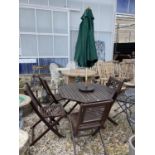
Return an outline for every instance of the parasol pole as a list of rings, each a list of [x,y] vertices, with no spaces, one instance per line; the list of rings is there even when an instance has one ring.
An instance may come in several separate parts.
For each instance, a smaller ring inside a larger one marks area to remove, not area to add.
[[[85,74],[86,72],[85,77],[85,84],[87,87],[88,74],[87,76],[88,72],[88,68],[86,66],[86,70]]]

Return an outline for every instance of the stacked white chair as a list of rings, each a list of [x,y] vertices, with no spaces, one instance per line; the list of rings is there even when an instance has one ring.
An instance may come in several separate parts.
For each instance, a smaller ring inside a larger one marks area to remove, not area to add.
[[[58,70],[57,69],[59,68],[57,64],[53,63],[51,63],[49,67],[50,72],[51,76],[51,80],[52,88],[56,90],[57,92],[59,84],[60,80],[60,74]]]
[[[74,61],[69,61],[67,65],[66,64],[66,68],[70,69],[69,70],[77,68],[76,67],[76,65]]]

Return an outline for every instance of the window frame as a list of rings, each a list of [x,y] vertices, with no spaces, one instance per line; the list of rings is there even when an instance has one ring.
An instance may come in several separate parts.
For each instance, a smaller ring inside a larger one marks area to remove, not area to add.
[[[19,29],[20,41],[21,39],[21,35],[27,34],[28,35],[35,35],[37,40],[37,50],[38,56],[22,56],[22,44],[20,44],[20,48],[21,50],[19,58],[37,58],[39,61],[39,58],[68,58],[69,61],[70,57],[70,10],[66,8],[58,8],[46,6],[34,5],[24,4],[20,4],[19,7],[21,9],[34,9],[35,13],[35,32],[21,31]],[[37,32],[37,17],[36,13],[38,9],[43,10],[49,10],[51,11],[52,25],[52,33]],[[51,56],[50,55],[48,56],[43,56],[45,55],[40,56],[38,48],[38,36],[40,36],[43,35],[52,36],[53,38],[53,50]],[[54,10],[56,12],[65,12],[67,14],[66,19],[68,24],[67,28],[67,32],[65,33],[54,33],[53,28],[54,23],[53,22],[53,14]],[[54,37],[57,36],[65,36],[69,39],[67,39],[68,45],[67,45],[68,47],[66,55],[58,56],[54,55]]]

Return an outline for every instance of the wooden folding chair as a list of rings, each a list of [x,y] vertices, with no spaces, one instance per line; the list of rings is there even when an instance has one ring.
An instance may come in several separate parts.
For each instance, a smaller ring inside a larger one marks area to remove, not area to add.
[[[61,104],[53,104],[49,106],[43,107],[34,95],[28,83],[26,83],[26,92],[31,98],[32,102],[30,102],[31,105],[33,109],[40,119],[39,121],[38,121],[31,127],[32,131],[32,141],[30,145],[31,146],[33,145],[42,137],[50,130],[54,133],[59,137],[65,137],[61,134],[60,134],[57,128],[57,126],[62,118],[66,117],[66,114]],[[35,137],[34,131],[35,127],[41,122],[43,122],[47,127],[47,129],[34,140],[34,135]]]
[[[63,98],[62,98],[60,94],[53,94],[50,89],[46,81],[47,80],[44,80],[40,78],[40,79],[42,82],[42,84],[48,95],[50,100],[52,100],[49,102],[54,103],[52,102],[57,103],[60,101],[64,100],[65,102],[63,105],[64,108],[65,108],[70,101],[71,100],[67,100]],[[65,110],[66,114],[70,114],[79,103],[77,102],[75,102],[75,103],[69,110],[63,109]]]
[[[121,91],[121,89],[123,85],[124,81],[122,80],[118,80],[115,78],[110,76],[107,83],[106,82],[106,86],[111,87],[109,88],[114,88],[116,90],[116,94],[117,96]],[[116,95],[115,97],[114,99],[116,99]]]
[[[48,100],[49,100],[51,104],[56,103],[56,104],[60,102],[58,101],[60,101],[64,100],[65,102],[63,106],[64,107],[71,101],[69,100],[64,99],[59,95],[61,94],[53,94],[48,85],[46,80],[44,80],[38,76],[39,79],[41,84],[45,90],[47,94]]]
[[[71,128],[72,137],[74,150],[74,155],[76,155],[76,145],[75,138],[83,136],[91,135],[93,136],[97,133],[98,133],[99,131],[101,140],[103,147],[104,147],[104,144],[102,136],[100,132],[100,130],[103,126],[108,116],[111,106],[111,105],[113,102],[113,100],[109,100],[111,101],[100,102],[94,103],[82,104],[81,103],[79,112],[73,113],[69,115],[69,117]],[[87,131],[87,133],[85,134],[81,133],[81,131]],[[88,130],[90,130],[93,132],[88,133]],[[106,153],[105,148],[104,150],[104,155],[105,155],[105,151]]]

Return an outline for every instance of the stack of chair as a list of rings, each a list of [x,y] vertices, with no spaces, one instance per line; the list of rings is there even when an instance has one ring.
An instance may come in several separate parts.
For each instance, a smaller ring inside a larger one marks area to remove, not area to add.
[[[101,83],[100,77],[101,73],[101,69],[99,69],[103,67],[102,66],[103,61],[99,60],[99,61],[95,63],[93,67],[91,69],[96,72],[96,75],[93,80],[94,83]]]
[[[102,62],[104,61],[100,62],[97,64],[99,76],[100,78],[100,82],[101,84],[105,84],[108,80],[110,76],[115,76],[115,67],[113,62],[112,61],[108,62]]]
[[[121,61],[123,62],[119,63],[119,79],[127,81],[130,80],[134,79],[135,71],[135,65],[134,61]]]
[[[121,61],[131,63],[135,63],[135,59],[124,59]]]
[[[98,61],[92,68],[92,69],[96,71],[97,74],[95,79],[93,80],[95,83],[106,84],[106,83],[108,80],[110,76],[115,77],[117,77],[118,80],[128,81],[134,79],[135,71],[135,63],[134,59],[124,59],[123,61],[119,63],[116,61],[109,61],[105,62],[101,60]]]

